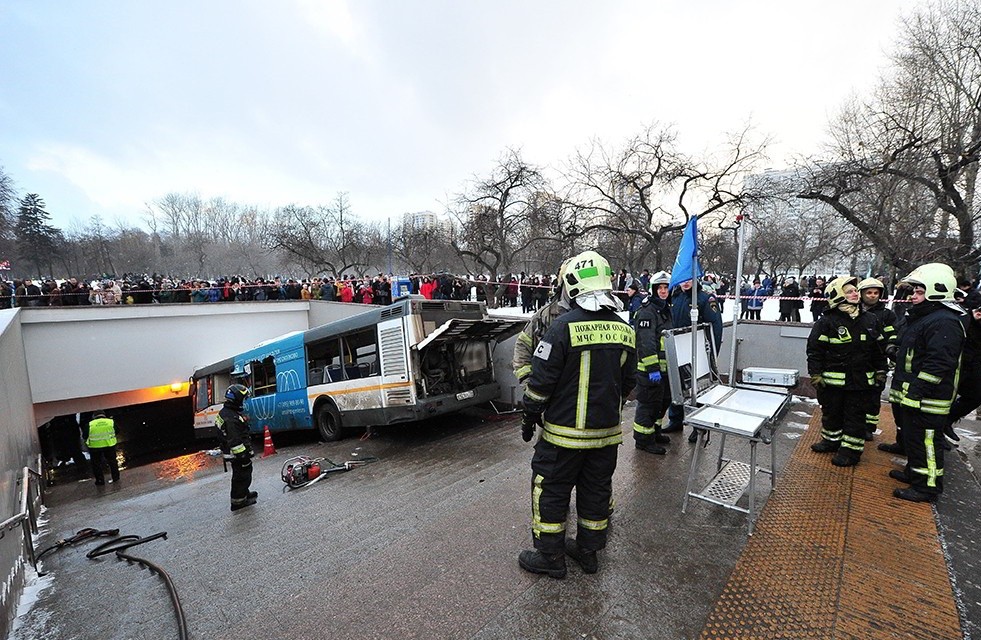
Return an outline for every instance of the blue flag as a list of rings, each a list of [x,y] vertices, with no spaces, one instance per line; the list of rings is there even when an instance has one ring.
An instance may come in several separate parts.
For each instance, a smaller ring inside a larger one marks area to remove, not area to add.
[[[698,250],[697,237],[697,217],[692,216],[689,221],[684,231],[677,256],[672,270],[669,289],[673,288],[682,282],[692,279],[693,262],[695,265],[697,279],[703,277],[703,271],[697,259]]]

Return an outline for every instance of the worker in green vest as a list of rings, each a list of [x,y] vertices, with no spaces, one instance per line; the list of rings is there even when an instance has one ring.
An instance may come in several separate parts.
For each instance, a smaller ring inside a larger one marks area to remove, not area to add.
[[[113,419],[106,417],[105,411],[99,410],[93,414],[93,418],[87,425],[84,432],[86,446],[89,448],[93,472],[96,486],[101,486],[105,484],[103,465],[108,464],[111,477],[109,483],[118,482],[120,478],[118,464],[116,456],[116,447],[117,441]]]

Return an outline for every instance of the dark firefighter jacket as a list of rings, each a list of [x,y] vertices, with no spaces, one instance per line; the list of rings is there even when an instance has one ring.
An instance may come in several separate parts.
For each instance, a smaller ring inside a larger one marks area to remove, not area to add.
[[[247,418],[241,411],[231,407],[226,401],[214,422],[220,433],[219,439],[223,442],[223,449],[227,448],[228,452],[234,455],[240,455],[245,454],[252,455],[252,449]]]
[[[887,307],[884,302],[880,301],[864,310],[876,316],[880,323],[880,329],[883,340],[883,346],[898,343],[898,319],[896,313]]]
[[[714,295],[710,296],[699,288],[697,293],[698,323],[711,324],[716,352],[721,347],[723,330],[723,324],[717,301]],[[676,286],[671,299],[671,311],[673,327],[677,328],[691,326],[690,312],[691,308],[691,291],[686,291]]]
[[[910,308],[907,313],[907,322],[900,337],[895,368],[889,400],[929,414],[948,415],[956,393],[961,353],[965,339],[965,334],[960,313],[938,302],[925,301]]]
[[[623,321],[612,311],[588,312],[575,307],[568,312],[554,319],[535,351],[532,367],[523,400],[526,413],[544,415],[544,440],[557,446],[572,449],[593,449],[622,443],[621,412],[622,402],[635,386],[636,370],[635,334],[631,326]]]
[[[531,371],[532,356],[538,344],[555,318],[565,313],[566,309],[560,305],[560,301],[557,296],[546,306],[536,312],[525,326],[522,332],[518,334],[515,344],[512,362],[512,368],[519,382],[525,382],[530,375]]]
[[[648,374],[654,371],[666,372],[667,364],[664,349],[663,330],[671,328],[670,313],[665,301],[655,300],[653,296],[647,296],[633,317],[633,324],[636,336],[638,384],[649,384]]]
[[[854,319],[837,308],[830,308],[815,321],[807,341],[807,363],[809,375],[821,375],[827,387],[851,390],[871,390],[877,387],[876,372],[885,372],[886,364],[879,322],[875,315],[862,311]]]

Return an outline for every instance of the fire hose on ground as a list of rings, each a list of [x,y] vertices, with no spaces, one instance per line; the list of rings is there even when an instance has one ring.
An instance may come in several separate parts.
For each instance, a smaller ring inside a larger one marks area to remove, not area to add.
[[[119,533],[119,529],[103,530],[97,530],[93,528],[86,528],[77,532],[74,536],[61,540],[41,551],[37,557],[37,561],[48,553],[87,540],[102,537],[109,537],[114,538],[97,546],[86,554],[86,558],[93,559],[111,553],[115,553],[117,557],[130,563],[134,562],[154,572],[162,578],[168,591],[176,615],[180,640],[187,640],[188,636],[186,621],[176,588],[169,574],[158,565],[148,560],[125,553],[128,549],[160,538],[167,539],[167,532],[161,532],[145,537],[134,535],[126,535],[117,537]]]

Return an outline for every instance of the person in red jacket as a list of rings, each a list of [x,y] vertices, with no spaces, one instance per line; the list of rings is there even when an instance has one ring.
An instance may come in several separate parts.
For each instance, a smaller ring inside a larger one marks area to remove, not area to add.
[[[353,302],[354,298],[354,293],[353,288],[350,281],[345,281],[340,290],[340,298],[342,302],[348,303]]]

